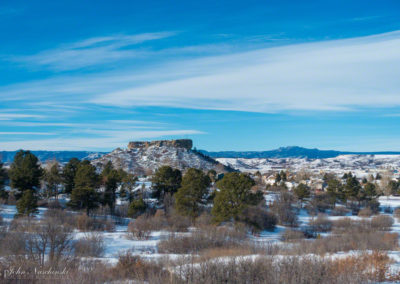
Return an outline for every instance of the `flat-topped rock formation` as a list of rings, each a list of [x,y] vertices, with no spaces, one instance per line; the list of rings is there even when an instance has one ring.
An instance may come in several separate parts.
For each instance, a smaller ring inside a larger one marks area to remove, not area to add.
[[[167,165],[184,171],[189,168],[198,168],[206,171],[213,169],[219,173],[224,172],[231,171],[232,169],[223,165],[215,160],[195,150],[192,150],[193,142],[189,139],[180,139],[176,140],[142,141],[128,143],[127,149],[122,149],[118,148],[111,152],[91,162],[100,170],[107,162],[111,161],[115,168],[121,168],[130,173],[137,175],[150,175],[154,173],[156,169],[163,165]]]
[[[131,150],[131,149],[138,148],[147,148],[153,146],[161,147],[165,146],[167,147],[184,148],[188,150],[192,149],[193,145],[193,141],[190,139],[178,139],[176,140],[167,140],[147,141],[137,141],[129,142],[128,146],[127,148]]]

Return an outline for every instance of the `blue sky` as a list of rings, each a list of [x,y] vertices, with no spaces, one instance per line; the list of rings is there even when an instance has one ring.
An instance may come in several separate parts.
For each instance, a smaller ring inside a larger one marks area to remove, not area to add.
[[[128,141],[179,138],[193,138],[196,148],[210,150],[264,150],[290,145],[354,151],[400,150],[400,1],[390,1],[148,1],[3,1],[0,6],[0,150],[31,149],[62,150],[111,150],[117,147],[125,147]]]

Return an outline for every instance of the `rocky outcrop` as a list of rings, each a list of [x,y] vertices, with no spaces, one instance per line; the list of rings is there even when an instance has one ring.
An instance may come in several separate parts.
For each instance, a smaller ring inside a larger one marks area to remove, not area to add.
[[[215,160],[195,150],[192,150],[192,140],[186,139],[180,139],[178,140],[166,140],[147,142],[130,142],[127,149],[116,149],[110,153],[105,155],[91,162],[100,170],[106,163],[111,162],[115,168],[121,168],[130,173],[141,176],[148,176],[154,173],[160,166],[167,165],[185,172],[189,168],[195,168],[207,171],[212,169],[219,173],[231,171],[232,169],[223,165]]]
[[[147,148],[152,146],[161,147],[165,146],[166,147],[183,148],[189,150],[193,147],[193,143],[191,139],[178,139],[176,140],[167,140],[147,141],[139,141],[129,142],[128,147],[126,147],[130,150],[137,148]]]

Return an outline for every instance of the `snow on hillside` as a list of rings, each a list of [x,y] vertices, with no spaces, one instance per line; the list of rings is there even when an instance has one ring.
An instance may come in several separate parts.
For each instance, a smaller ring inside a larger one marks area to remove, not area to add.
[[[392,170],[396,170],[400,168],[400,155],[341,155],[334,158],[318,159],[296,158],[256,158],[252,159],[238,158],[217,158],[216,160],[223,164],[234,168],[241,171],[255,172],[256,171],[265,172],[273,170],[290,169],[295,171],[303,168],[306,169],[318,171],[337,172],[337,173],[349,171],[355,172],[360,171],[365,172],[374,172],[378,170],[384,170],[388,169]]]
[[[194,151],[179,147],[163,146],[152,146],[147,147],[128,149],[122,149],[118,148],[111,152],[97,159],[92,162],[95,166],[100,168],[110,160],[116,168],[122,168],[126,171],[138,175],[149,175],[162,165],[166,165],[183,170],[190,168],[197,168],[205,170],[213,169],[219,172],[225,171],[225,166],[210,158],[204,156]]]

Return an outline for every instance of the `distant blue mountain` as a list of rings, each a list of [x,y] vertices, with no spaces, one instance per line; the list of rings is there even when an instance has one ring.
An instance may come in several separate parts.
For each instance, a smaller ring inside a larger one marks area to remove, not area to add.
[[[311,159],[326,158],[331,158],[336,157],[340,155],[352,154],[365,155],[377,155],[381,154],[392,155],[400,155],[400,152],[393,152],[395,151],[387,152],[350,152],[330,150],[320,150],[315,148],[311,149],[295,146],[289,146],[287,147],[281,147],[277,149],[273,150],[263,151],[228,151],[210,152],[203,150],[199,150],[204,154],[214,158],[307,158]]]
[[[381,154],[392,155],[400,155],[400,152],[391,151],[389,152],[349,152],[330,150],[311,149],[295,146],[290,146],[288,147],[281,147],[275,150],[261,151],[227,151],[211,152],[204,150],[197,150],[201,153],[212,158],[307,158],[311,159],[324,158],[331,158],[347,154],[370,155],[377,155]],[[32,151],[42,162],[54,159],[62,163],[68,162],[71,158],[86,159],[90,160],[98,158],[107,153],[105,152],[83,151]],[[11,163],[17,151],[0,151],[0,160],[4,163]]]
[[[72,158],[85,159],[89,159],[89,160],[97,158],[105,154],[101,152],[81,151],[30,151],[38,157],[40,161],[44,162],[48,160],[52,160],[55,159],[61,163],[68,162]],[[12,162],[17,151],[0,151],[1,162],[8,163]]]

